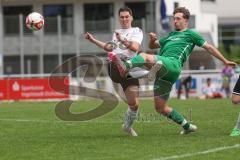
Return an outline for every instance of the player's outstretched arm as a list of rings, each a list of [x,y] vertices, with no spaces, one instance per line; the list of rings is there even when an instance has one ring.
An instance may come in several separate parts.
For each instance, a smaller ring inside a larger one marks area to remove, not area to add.
[[[158,41],[157,36],[155,33],[150,32],[149,35],[150,40],[149,43],[149,48],[152,49],[160,48],[160,45]]]
[[[87,34],[86,32],[84,36],[85,38],[85,39],[89,40],[91,42],[101,48],[108,52],[112,51],[113,50],[113,46],[111,44],[107,43],[101,41],[96,39],[93,35],[87,32]]]
[[[214,56],[220,60],[226,65],[228,65],[234,67],[237,65],[236,63],[228,60],[221,54],[219,50],[210,44],[206,42],[206,44],[202,47],[205,49],[209,52]]]

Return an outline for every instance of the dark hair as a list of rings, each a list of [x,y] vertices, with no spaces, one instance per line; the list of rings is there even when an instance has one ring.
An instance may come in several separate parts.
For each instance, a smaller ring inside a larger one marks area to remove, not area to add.
[[[132,17],[132,11],[129,7],[125,6],[126,7],[121,7],[118,12],[119,16],[120,14],[120,12],[129,12],[129,13]]]
[[[209,82],[211,81],[211,78],[207,78],[206,81]]]
[[[176,13],[183,13],[183,18],[185,19],[189,19],[190,17],[190,13],[188,9],[184,7],[178,7],[177,9],[176,7],[173,13],[174,16]]]

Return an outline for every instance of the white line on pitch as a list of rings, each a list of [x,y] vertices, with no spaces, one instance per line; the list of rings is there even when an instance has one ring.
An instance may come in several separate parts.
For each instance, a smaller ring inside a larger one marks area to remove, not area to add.
[[[34,122],[41,123],[45,123],[58,122],[56,121],[41,120],[37,120],[31,119],[33,120],[27,119],[10,119],[4,118],[6,119],[0,119],[0,121],[15,122]]]
[[[110,124],[117,123],[121,123],[124,122],[119,120],[103,121],[71,121],[55,120],[48,120],[32,119],[23,119],[7,118],[1,118],[0,121],[13,122],[29,122],[44,123],[95,123]],[[159,121],[137,121],[134,123],[153,123],[151,124],[159,123]]]
[[[229,146],[225,146],[217,148],[215,148],[199,152],[192,153],[188,154],[176,155],[167,157],[157,158],[152,160],[167,160],[178,159],[183,158],[190,157],[198,155],[202,155],[206,154],[213,153],[221,151],[235,148],[239,148],[240,146],[240,144],[235,144],[237,145]]]
[[[122,121],[113,121],[109,122],[99,121],[69,121],[53,120],[47,120],[31,119],[15,119],[7,118],[3,118],[1,119],[0,120],[0,121],[11,122],[27,122],[42,123],[59,123],[72,124],[76,123],[74,124],[81,123],[100,123],[105,124],[118,123],[122,123]]]
[[[29,122],[44,123],[66,123],[66,124],[70,123],[74,124],[72,123],[109,123],[111,122],[107,122],[91,121],[69,121],[53,120],[48,120],[32,119],[17,119],[11,118],[13,119],[9,118],[1,118],[0,121],[11,122]],[[114,122],[112,123],[116,123],[118,122]]]

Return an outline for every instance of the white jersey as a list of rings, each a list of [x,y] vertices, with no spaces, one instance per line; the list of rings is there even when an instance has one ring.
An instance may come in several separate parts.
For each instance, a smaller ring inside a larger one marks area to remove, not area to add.
[[[211,96],[216,92],[216,88],[214,84],[209,85],[211,86],[207,86],[207,85],[202,88],[203,95],[204,94],[210,96]]]
[[[137,27],[131,27],[133,28],[125,29],[120,29],[116,30],[116,32],[120,33],[122,37],[128,40],[129,41],[133,41],[139,43],[141,45],[143,38],[143,34],[141,29]],[[136,56],[137,54],[137,52],[132,51],[126,48],[122,43],[117,40],[116,35],[114,32],[112,41],[116,44],[117,44],[116,48],[112,51],[115,53],[118,54],[123,54],[123,56],[124,56],[132,58]]]

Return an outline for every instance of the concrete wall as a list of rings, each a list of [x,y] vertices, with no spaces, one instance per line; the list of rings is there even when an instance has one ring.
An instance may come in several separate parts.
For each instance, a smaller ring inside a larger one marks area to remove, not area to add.
[[[217,12],[216,12],[220,18],[223,17],[239,17],[240,15],[240,11],[239,7],[240,5],[240,1],[234,0],[216,0],[217,10]]]
[[[218,47],[218,19],[216,14],[210,13],[206,13],[204,14],[200,14],[202,15],[198,17],[198,24],[196,28],[196,30],[203,32],[207,32],[210,33],[211,36],[213,41],[213,45],[216,47]]]
[[[217,0],[214,2],[202,2],[201,7],[202,11],[204,12],[215,13],[218,15],[218,19],[220,24],[239,24],[240,22],[240,11],[239,7],[240,5],[240,1],[234,0]]]

